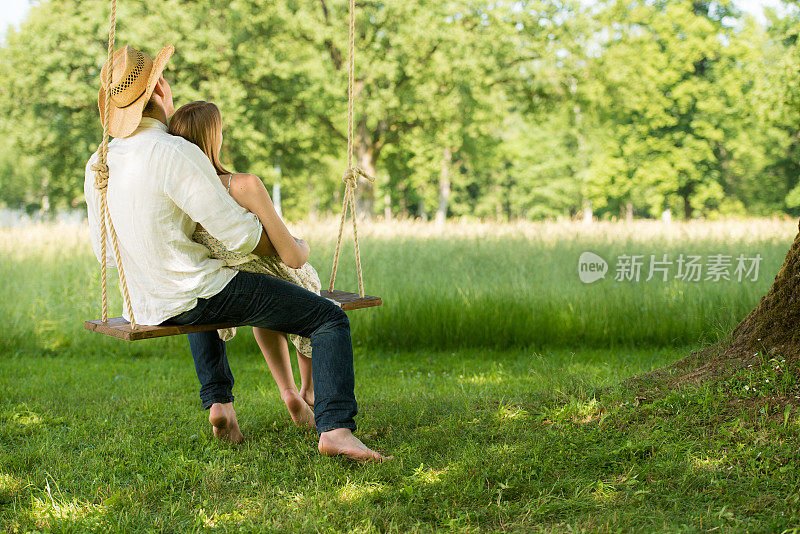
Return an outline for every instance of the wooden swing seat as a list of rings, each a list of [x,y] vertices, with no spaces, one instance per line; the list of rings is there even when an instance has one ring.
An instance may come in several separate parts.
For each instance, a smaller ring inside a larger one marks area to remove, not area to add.
[[[131,330],[130,323],[121,317],[111,318],[105,323],[100,320],[85,321],[84,325],[85,329],[128,341],[133,341],[222,329],[239,326],[233,323],[227,323],[200,325],[173,325],[157,326],[137,325],[136,330]],[[330,298],[340,303],[343,310],[348,311],[382,305],[382,298],[366,295],[362,298],[358,294],[337,290],[331,291],[324,290],[319,294],[326,298]]]
[[[357,227],[355,192],[359,177],[373,183],[376,179],[354,165],[353,149],[354,145],[354,72],[355,0],[349,0],[349,42],[348,121],[348,167],[342,177],[345,186],[337,243],[333,261],[330,283],[331,291],[321,291],[321,296],[337,301],[345,311],[382,305],[382,298],[366,295],[362,297],[358,294],[333,289],[337,270],[344,223],[349,205],[352,212],[353,232],[359,293],[364,293]],[[108,209],[106,197],[110,177],[107,159],[110,133],[109,129],[110,101],[108,97],[105,101],[105,114],[101,113],[103,125],[103,140],[98,150],[98,162],[92,167],[95,172],[95,187],[100,191],[101,251],[100,257],[107,257],[106,235],[110,236],[119,271],[120,287],[129,316],[133,315],[126,279],[120,257],[117,237]],[[83,322],[85,329],[129,341],[215,330],[237,326],[233,324],[179,325],[158,326],[138,325],[132,330],[130,323],[121,317],[93,320]],[[109,90],[113,90],[113,61],[116,26],[117,0],[111,0],[111,7],[107,63],[105,83],[100,83]],[[101,271],[102,317],[107,318],[107,276],[105,266]],[[104,227],[108,220],[108,232]]]

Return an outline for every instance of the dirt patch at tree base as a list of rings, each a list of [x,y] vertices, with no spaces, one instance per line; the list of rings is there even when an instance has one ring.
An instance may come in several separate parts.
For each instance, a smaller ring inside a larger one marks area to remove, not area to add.
[[[694,352],[669,366],[629,378],[620,385],[640,395],[647,396],[712,381],[725,379],[748,367],[763,366],[765,361],[776,359],[783,360],[785,370],[800,370],[800,226],[799,231],[792,244],[770,290],[761,299],[759,303],[734,329],[730,334],[716,344]],[[791,396],[785,400],[797,401]]]

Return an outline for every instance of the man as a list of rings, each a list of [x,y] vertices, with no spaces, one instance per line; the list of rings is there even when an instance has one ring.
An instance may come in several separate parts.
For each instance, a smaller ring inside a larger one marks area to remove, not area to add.
[[[107,97],[110,101],[109,132],[115,139],[109,144],[108,161],[110,176],[107,197],[110,216],[118,236],[120,255],[126,272],[133,313],[139,324],[206,324],[232,322],[310,337],[313,349],[313,378],[315,386],[315,422],[320,435],[318,449],[324,455],[342,455],[359,460],[385,460],[384,456],[368,448],[353,435],[357,410],[354,392],[353,360],[348,317],[341,308],[322,297],[289,282],[269,276],[235,271],[209,256],[208,250],[190,239],[198,222],[230,250],[266,256],[276,252],[258,218],[237,204],[226,192],[207,157],[192,143],[167,133],[167,119],[175,112],[170,85],[161,74],[174,50],[171,45],[161,50],[155,60],[128,45],[114,53],[111,87],[106,87],[107,63],[102,70],[98,104],[103,121]],[[233,376],[228,365],[225,346],[215,330],[188,335],[200,385],[200,396],[217,438],[238,443],[243,439],[233,407]],[[100,262],[99,191],[94,188],[96,152],[86,166],[85,192],[93,248]],[[105,260],[109,266],[116,266],[110,252]]]

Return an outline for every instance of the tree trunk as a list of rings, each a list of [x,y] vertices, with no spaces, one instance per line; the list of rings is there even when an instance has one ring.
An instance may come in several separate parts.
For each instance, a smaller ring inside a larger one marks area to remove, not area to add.
[[[43,192],[41,200],[41,206],[40,210],[44,216],[49,214],[51,207],[48,193],[49,185],[49,180],[48,173],[45,171],[42,176],[42,190]]]
[[[380,139],[380,129],[375,132],[368,131],[365,121],[360,121],[357,126],[356,131],[357,135],[355,140],[354,153],[356,164],[370,176],[376,177],[376,170],[377,162],[382,146]],[[372,219],[375,202],[375,189],[374,184],[362,178],[358,178],[358,187],[356,191],[356,203],[359,216],[368,219]]]
[[[398,201],[399,217],[401,220],[405,220],[409,218],[408,210],[406,194],[406,188],[404,184],[400,184],[398,188],[399,190],[399,199]]]
[[[500,184],[494,183],[491,188],[495,206],[495,213],[494,220],[498,222],[502,220],[503,212],[502,196],[502,192]],[[492,180],[494,181],[496,177],[492,175]]]
[[[592,224],[593,220],[593,214],[591,204],[592,203],[588,201],[584,203],[584,207],[582,211],[582,220],[584,224],[588,225]]]
[[[452,153],[449,147],[444,147],[442,154],[439,188],[439,202],[435,218],[437,225],[444,224],[447,214],[449,199],[451,191],[450,171],[452,160]]]
[[[388,188],[384,195],[384,219],[387,221],[391,220],[392,216],[391,205],[391,196]]]
[[[273,204],[276,212],[279,217],[282,217],[281,201],[281,197],[280,182],[276,181],[273,186],[272,199]]]
[[[374,204],[374,185],[368,181],[359,177],[358,180],[358,187],[356,191],[356,198],[358,214],[366,219],[372,219]],[[358,154],[358,166],[370,176],[375,177],[375,168],[371,149]]]
[[[689,199],[688,195],[683,197],[684,211],[684,218],[688,220],[689,219],[691,219],[693,210],[690,201],[690,197]]]
[[[679,189],[678,193],[681,197],[683,201],[684,218],[687,220],[691,219],[693,213],[693,209],[691,205],[691,197],[694,191],[694,183],[690,182],[684,186]]]
[[[628,380],[628,383],[645,385],[649,388],[658,387],[669,389],[679,386],[727,376],[749,365],[755,367],[774,357],[785,361],[780,366],[789,369],[800,364],[800,285],[800,233],[798,233],[770,289],[755,308],[744,318],[726,338],[715,344],[696,352],[669,366]]]
[[[308,172],[307,177],[307,189],[309,197],[309,207],[308,216],[310,221],[316,221],[318,217],[318,212],[319,200],[315,193],[314,180],[312,174]]]

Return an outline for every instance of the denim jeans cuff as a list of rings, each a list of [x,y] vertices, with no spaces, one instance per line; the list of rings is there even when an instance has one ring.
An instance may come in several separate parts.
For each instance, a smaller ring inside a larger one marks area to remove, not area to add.
[[[203,407],[203,409],[208,410],[213,404],[218,403],[230,403],[234,402],[234,396],[231,394],[212,394],[207,397],[209,398],[201,399]]]
[[[318,434],[332,430],[340,428],[347,428],[354,432],[356,431],[357,425],[353,422],[351,423],[337,423],[323,424],[322,426],[318,426],[317,429]]]

